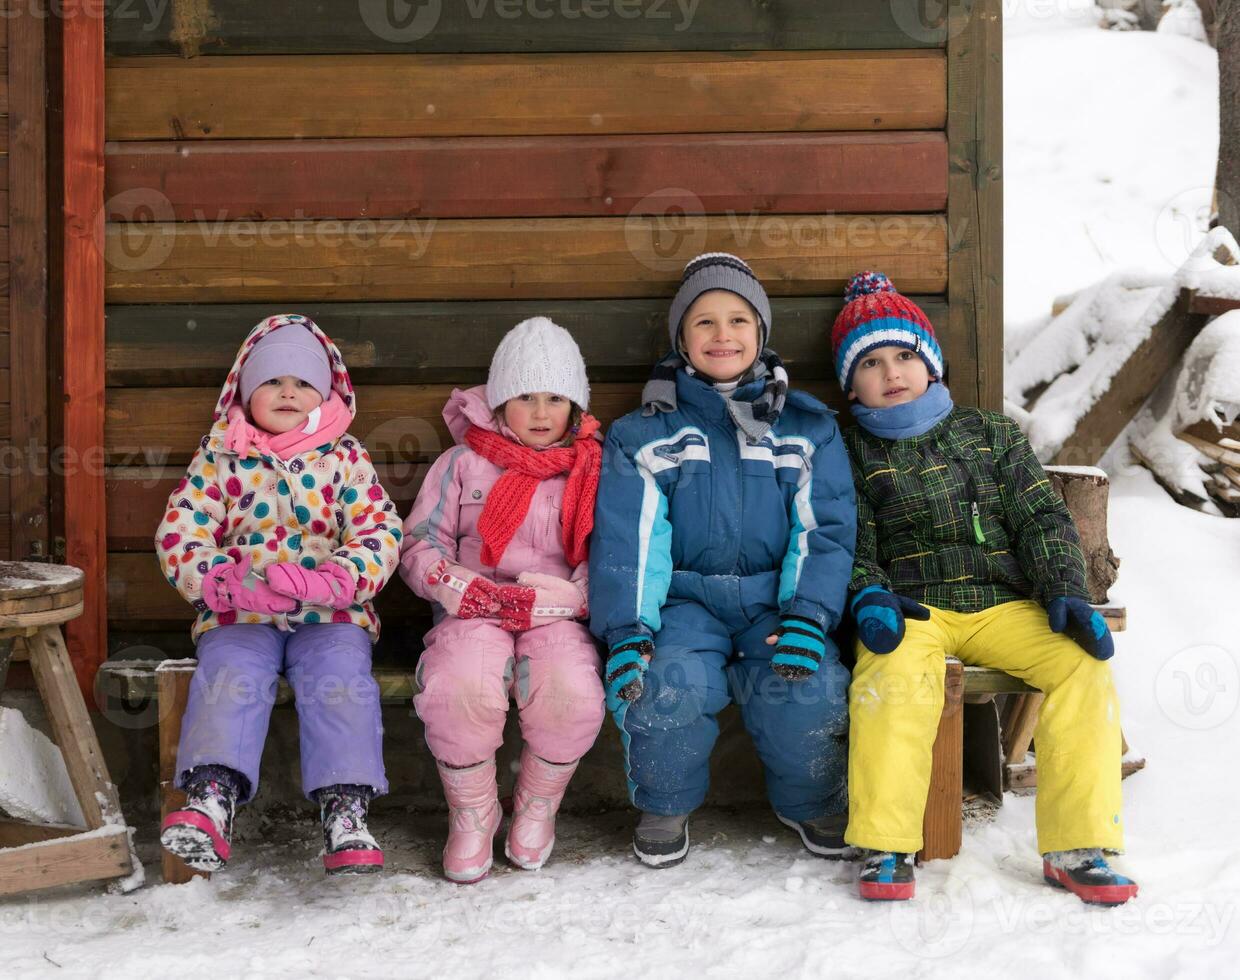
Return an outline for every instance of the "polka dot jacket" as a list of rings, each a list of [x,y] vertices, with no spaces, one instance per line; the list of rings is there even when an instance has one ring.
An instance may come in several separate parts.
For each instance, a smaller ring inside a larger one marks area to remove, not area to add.
[[[284,631],[306,623],[339,622],[360,625],[377,641],[380,624],[372,602],[397,566],[402,524],[361,442],[349,434],[284,461],[251,447],[245,457],[225,448],[228,409],[239,399],[239,371],[252,347],[269,332],[287,324],[300,323],[317,336],[326,349],[332,369],[332,387],[355,417],[356,397],[339,350],[311,319],[295,315],[276,315],[259,323],[243,343],[222,391],[211,431],[203,437],[186,473],[171,494],[154,542],[165,578],[198,612],[193,639],[212,628],[237,623],[272,623]],[[202,599],[202,577],[215,564],[240,561],[248,552],[254,569],[294,560],[309,568],[331,561],[349,570],[356,580],[355,602],[345,610],[303,603],[287,614],[267,615],[236,611],[212,612]]]

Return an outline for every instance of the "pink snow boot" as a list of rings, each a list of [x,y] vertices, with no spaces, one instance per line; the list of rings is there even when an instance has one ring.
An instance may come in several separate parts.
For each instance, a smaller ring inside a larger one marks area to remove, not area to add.
[[[505,846],[505,852],[511,863],[524,870],[537,870],[545,863],[555,844],[555,818],[568,784],[577,768],[577,762],[558,764],[547,762],[525,747],[522,754],[521,765],[513,800],[513,815]]]
[[[451,768],[439,763],[438,767],[449,809],[449,832],[443,853],[443,865],[446,878],[464,884],[475,883],[488,875],[493,861],[493,839],[502,822],[502,811],[498,798],[495,760],[492,758],[476,765],[461,769]]]
[[[194,869],[210,872],[219,871],[229,859],[231,852],[231,837],[237,799],[240,794],[237,780],[245,778],[224,766],[206,765],[191,770],[185,789],[187,798],[184,807],[167,815],[161,826],[161,845]]]

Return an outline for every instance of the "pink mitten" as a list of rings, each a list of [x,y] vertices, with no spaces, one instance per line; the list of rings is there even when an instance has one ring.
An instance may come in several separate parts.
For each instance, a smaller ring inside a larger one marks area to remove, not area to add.
[[[499,617],[501,609],[499,587],[489,579],[462,566],[454,564],[445,559],[440,559],[428,572],[425,581],[433,599],[441,605],[449,614],[462,619]]]
[[[294,598],[306,603],[344,610],[353,603],[356,587],[355,579],[344,567],[334,561],[325,561],[312,570],[297,563],[287,562],[277,564],[266,569],[264,574],[270,587],[280,594]]]
[[[291,612],[296,608],[296,601],[275,591],[255,572],[250,572],[251,558],[247,554],[239,564],[219,564],[209,570],[203,581],[203,597],[209,608],[216,612],[233,610],[270,615]]]
[[[584,584],[567,580],[548,574],[525,572],[518,575],[518,584],[535,590],[530,614],[530,628],[565,619],[580,619],[588,614],[588,603]]]

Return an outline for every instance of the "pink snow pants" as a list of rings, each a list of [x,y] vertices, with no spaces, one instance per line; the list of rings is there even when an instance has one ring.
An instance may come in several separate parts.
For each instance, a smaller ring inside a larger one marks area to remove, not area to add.
[[[524,743],[536,755],[549,762],[561,764],[577,761],[592,746],[604,719],[604,694],[600,678],[600,659],[594,642],[583,623],[564,620],[516,634],[504,631],[495,620],[446,617],[426,635],[426,646],[416,670],[415,710],[424,724],[427,743],[435,759],[452,766],[468,766],[491,758],[501,746],[510,695],[517,704]]]

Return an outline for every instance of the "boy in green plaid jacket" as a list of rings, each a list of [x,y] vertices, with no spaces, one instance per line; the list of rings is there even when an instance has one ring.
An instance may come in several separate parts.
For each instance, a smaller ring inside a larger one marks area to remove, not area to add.
[[[912,857],[923,845],[921,832],[935,738],[944,698],[945,656],[1009,672],[1046,694],[1035,733],[1038,780],[1036,823],[1045,880],[1095,904],[1120,904],[1136,894],[1137,885],[1109,868],[1103,852],[1123,849],[1120,779],[1121,741],[1118,702],[1108,663],[1114,647],[1104,620],[1088,603],[1083,555],[1074,523],[1017,425],[1002,414],[954,405],[945,384],[942,352],[926,315],[878,272],[853,276],[831,335],[835,367],[858,424],[845,430],[857,492],[858,537],[848,605],[857,625],[856,665],[850,688],[849,822],[846,840],[865,854],[858,885],[864,899],[908,899],[915,893]]]

